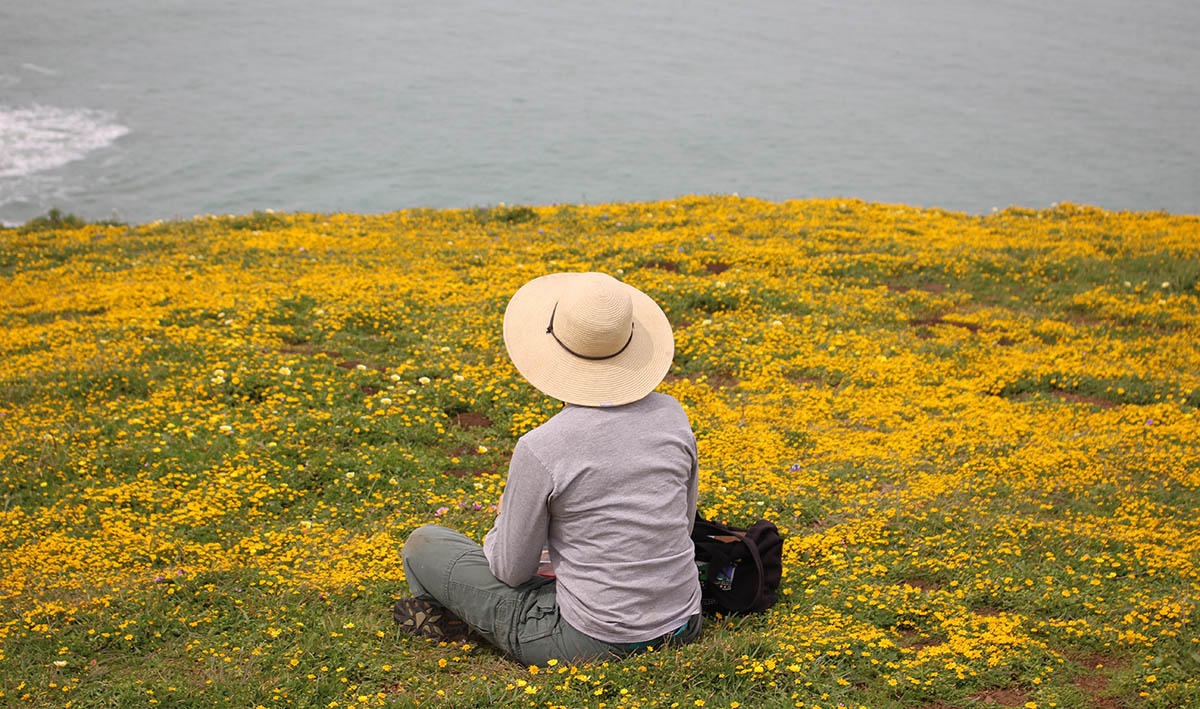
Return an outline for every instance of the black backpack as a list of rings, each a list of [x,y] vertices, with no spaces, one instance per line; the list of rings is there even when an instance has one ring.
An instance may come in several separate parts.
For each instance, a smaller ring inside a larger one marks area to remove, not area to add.
[[[697,514],[692,534],[702,591],[702,609],[704,613],[744,614],[764,611],[776,602],[782,571],[782,553],[783,539],[774,523],[761,519],[747,529],[729,526],[704,519]]]

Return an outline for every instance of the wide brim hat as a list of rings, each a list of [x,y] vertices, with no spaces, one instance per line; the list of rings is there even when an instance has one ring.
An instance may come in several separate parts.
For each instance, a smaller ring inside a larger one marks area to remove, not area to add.
[[[549,396],[571,404],[600,407],[621,405],[641,399],[656,388],[669,370],[675,349],[671,326],[663,310],[646,294],[604,273],[556,273],[535,278],[522,286],[511,298],[504,314],[503,333],[506,348],[515,367],[530,384]]]

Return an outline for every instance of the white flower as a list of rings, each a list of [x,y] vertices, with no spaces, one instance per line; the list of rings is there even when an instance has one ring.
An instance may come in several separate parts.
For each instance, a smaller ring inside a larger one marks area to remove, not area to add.
[[[380,403],[381,406],[389,406],[392,404],[392,400],[386,397],[381,399],[379,403]]]
[[[416,390],[411,388],[406,391],[407,396],[408,395],[412,395],[416,393]]]
[[[464,381],[465,378],[461,375],[456,373],[453,377],[454,381],[460,381],[458,382]]]
[[[290,376],[292,372],[289,367],[285,366],[279,368],[279,373],[284,376]]]
[[[482,445],[478,446],[477,451],[479,454],[483,454],[488,452],[488,448],[485,446]]]
[[[441,352],[448,352],[450,351],[450,347],[446,346],[442,346],[440,349]]]
[[[1164,281],[1161,285],[1162,288],[1165,289],[1169,287],[1170,285],[1169,281]]]
[[[223,384],[226,380],[220,376],[216,376],[210,379],[211,384],[218,385]]]
[[[711,319],[706,319],[702,320],[701,324],[705,326],[709,325],[713,322],[712,321]]]
[[[1131,287],[1131,285],[1132,285],[1130,281],[1124,281],[1124,286],[1127,287]]]
[[[401,379],[400,375],[396,374],[391,374],[390,377],[391,381],[398,381]]]
[[[213,374],[218,377],[222,377],[227,373],[222,369],[219,368],[214,370]]]
[[[233,429],[231,425],[226,424],[219,426],[219,430],[224,433],[232,433]]]
[[[778,320],[774,320],[772,323],[772,326],[781,326],[783,325],[782,321]]]
[[[327,312],[323,309],[318,309],[313,312],[318,316],[322,316]]]
[[[351,480],[355,477],[355,473],[353,472],[347,472],[346,474],[345,472],[345,477],[347,480]]]
[[[423,376],[418,379],[418,383],[425,385],[429,384],[431,380],[427,377]]]
[[[356,365],[355,369],[360,371],[364,371],[368,368],[365,365],[359,364],[357,365]]]
[[[63,667],[67,665],[67,661],[63,660],[56,660],[52,663],[57,667]]]

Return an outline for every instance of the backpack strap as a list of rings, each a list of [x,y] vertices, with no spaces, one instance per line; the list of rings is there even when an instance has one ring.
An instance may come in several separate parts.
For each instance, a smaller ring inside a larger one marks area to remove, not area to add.
[[[749,549],[752,558],[758,570],[757,577],[757,586],[755,594],[752,600],[752,604],[759,602],[766,592],[765,567],[758,549],[756,545],[747,539],[745,533],[730,529],[729,532],[736,537]]]

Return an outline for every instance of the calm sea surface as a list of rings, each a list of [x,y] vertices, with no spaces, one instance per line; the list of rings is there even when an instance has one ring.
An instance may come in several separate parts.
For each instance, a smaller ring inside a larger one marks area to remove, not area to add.
[[[20,223],[55,206],[81,215],[137,221],[259,209],[380,212],[408,207],[648,200],[694,193],[737,193],[773,199],[845,196],[982,213],[1011,204],[1036,207],[1067,200],[1111,208],[1200,213],[1200,6],[1193,0],[842,0],[530,2],[334,0],[5,0],[0,3],[0,222]]]

